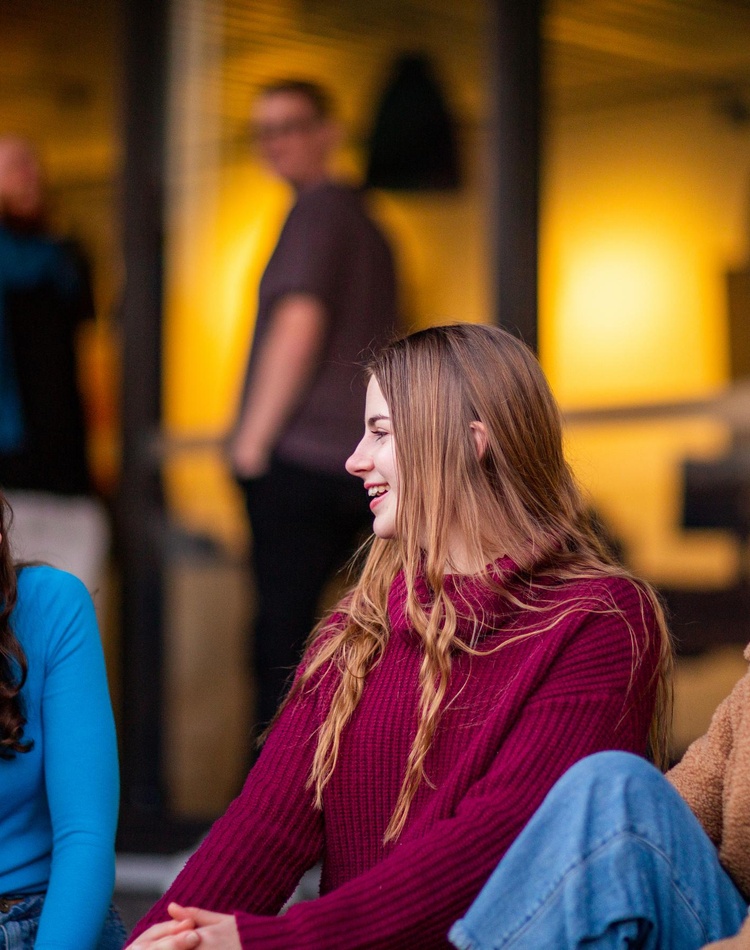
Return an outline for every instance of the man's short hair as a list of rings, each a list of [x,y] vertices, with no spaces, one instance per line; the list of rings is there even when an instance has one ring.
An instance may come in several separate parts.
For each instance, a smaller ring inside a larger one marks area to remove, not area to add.
[[[318,119],[326,120],[332,117],[334,113],[333,99],[330,93],[320,85],[310,81],[295,79],[281,79],[261,87],[259,95],[264,96],[279,94],[292,94],[299,95],[307,99],[312,106]]]

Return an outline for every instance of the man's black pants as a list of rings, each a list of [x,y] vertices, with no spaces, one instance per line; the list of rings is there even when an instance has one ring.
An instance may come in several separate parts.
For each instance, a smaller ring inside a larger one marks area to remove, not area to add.
[[[330,475],[311,471],[285,461],[273,458],[269,471],[260,478],[241,482],[253,536],[252,557],[256,581],[258,608],[255,621],[254,648],[257,697],[256,724],[260,730],[270,722],[291,680],[291,675],[299,660],[304,642],[318,618],[317,610],[321,592],[334,572],[342,568],[372,523],[367,497],[360,480],[346,474]]]

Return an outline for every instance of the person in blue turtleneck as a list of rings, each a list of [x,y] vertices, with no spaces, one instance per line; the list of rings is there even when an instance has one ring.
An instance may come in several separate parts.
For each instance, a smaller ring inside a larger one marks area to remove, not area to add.
[[[125,930],[110,902],[114,884],[114,847],[119,791],[116,739],[102,650],[93,605],[84,585],[72,575],[48,566],[14,566],[7,537],[9,510],[0,492],[0,950],[116,950],[124,944]]]

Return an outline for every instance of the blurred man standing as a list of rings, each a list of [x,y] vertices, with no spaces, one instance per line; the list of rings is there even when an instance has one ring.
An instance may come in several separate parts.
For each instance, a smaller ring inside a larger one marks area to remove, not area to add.
[[[393,335],[396,321],[396,295],[393,259],[385,238],[367,214],[359,192],[330,180],[329,163],[340,137],[327,92],[310,82],[284,81],[265,88],[256,102],[253,118],[255,136],[267,165],[295,189],[296,199],[260,283],[257,322],[237,424],[231,445],[231,463],[244,492],[253,535],[253,553],[259,602],[255,631],[255,663],[258,693],[257,724],[262,727],[272,718],[306,637],[315,621],[318,601],[325,582],[345,561],[371,519],[366,494],[344,470],[344,463],[360,436],[363,406],[360,360]]]
[[[109,528],[103,506],[93,495],[87,456],[84,410],[79,386],[77,353],[80,324],[94,315],[88,268],[76,246],[49,234],[44,177],[35,150],[24,139],[0,136],[0,480],[14,511],[14,548],[18,558],[44,560],[78,575],[91,591],[98,586],[109,541]]]

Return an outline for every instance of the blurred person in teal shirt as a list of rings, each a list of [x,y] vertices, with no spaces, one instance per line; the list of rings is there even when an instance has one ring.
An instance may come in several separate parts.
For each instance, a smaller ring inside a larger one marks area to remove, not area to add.
[[[41,164],[31,144],[20,138],[0,135],[0,483],[14,510],[16,524],[14,546],[19,558],[40,559],[77,575],[91,591],[99,586],[109,543],[109,524],[102,503],[94,496],[87,455],[86,416],[79,384],[79,335],[84,323],[95,316],[87,261],[75,243],[52,234],[47,211],[47,190]]]

